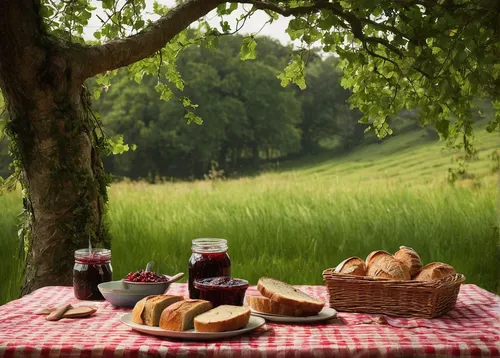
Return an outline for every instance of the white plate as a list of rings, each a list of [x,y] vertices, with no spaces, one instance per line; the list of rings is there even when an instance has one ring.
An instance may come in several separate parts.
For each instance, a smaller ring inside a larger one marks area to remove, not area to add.
[[[335,309],[324,307],[317,315],[304,317],[283,316],[283,315],[270,314],[256,311],[251,308],[251,313],[252,315],[264,318],[269,321],[287,323],[303,323],[316,322],[330,319],[336,317],[337,313]]]
[[[173,331],[165,330],[161,328],[137,324],[132,321],[132,313],[127,313],[121,317],[121,321],[135,330],[144,333],[157,336],[175,338],[195,340],[208,340],[232,337],[254,330],[265,324],[265,320],[260,317],[251,316],[248,324],[244,327],[238,330],[222,332],[198,332],[193,329],[186,331]]]

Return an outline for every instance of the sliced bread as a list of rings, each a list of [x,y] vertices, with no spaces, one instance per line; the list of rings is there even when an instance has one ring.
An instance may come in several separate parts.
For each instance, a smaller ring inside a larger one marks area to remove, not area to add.
[[[256,311],[264,313],[279,315],[287,316],[300,317],[312,316],[317,314],[316,310],[312,311],[307,311],[300,309],[287,305],[278,303],[267,298],[263,296],[247,296],[246,301],[249,307]]]
[[[152,296],[148,296],[142,299],[136,303],[133,309],[132,314],[132,321],[137,324],[144,324],[144,321],[142,317],[143,312],[145,308],[145,304],[147,300],[157,296],[155,295]]]
[[[244,327],[248,324],[250,317],[250,309],[247,307],[228,305],[221,305],[202,314],[195,317],[194,320],[194,327],[196,331],[203,332],[219,332],[236,330]]]
[[[273,301],[315,314],[319,313],[324,308],[324,302],[316,299],[310,296],[296,288],[284,282],[268,277],[261,277],[258,282],[257,287],[261,294]]]
[[[183,300],[183,296],[167,295],[152,295],[145,298],[136,303],[132,313],[132,318],[133,322],[140,324],[144,324],[150,326],[158,326],[161,314],[164,309],[170,305],[181,300]]]
[[[195,300],[192,299],[176,302],[164,309],[160,318],[159,327],[166,330],[179,331],[185,331],[194,328],[194,318],[199,315],[213,308],[213,306],[211,302],[203,300]]]
[[[176,302],[183,300],[183,296],[167,295],[161,295],[146,301],[145,308],[142,315],[143,316],[144,324],[151,326],[159,326],[160,317],[164,309]]]

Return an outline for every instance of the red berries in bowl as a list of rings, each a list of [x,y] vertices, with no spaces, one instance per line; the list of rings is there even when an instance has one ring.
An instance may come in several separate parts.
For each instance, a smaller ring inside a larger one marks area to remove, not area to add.
[[[140,270],[135,272],[131,272],[122,280],[124,281],[134,283],[164,283],[169,281],[169,278],[167,276],[158,274],[153,271]]]

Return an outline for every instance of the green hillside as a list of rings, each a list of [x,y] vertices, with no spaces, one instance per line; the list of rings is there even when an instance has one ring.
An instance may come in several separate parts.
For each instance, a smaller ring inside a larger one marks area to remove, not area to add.
[[[381,143],[365,145],[344,155],[323,155],[319,157],[310,157],[282,165],[278,172],[289,175],[308,178],[312,175],[329,177],[347,183],[373,181],[397,182],[404,185],[417,184],[441,184],[447,181],[448,168],[457,168],[457,164],[452,158],[460,156],[463,152],[447,148],[445,142],[429,138],[425,130],[417,130],[384,139]],[[477,150],[477,157],[467,163],[468,178],[491,181],[493,163],[491,155],[495,150],[500,149],[500,133],[486,133],[486,121],[480,121],[476,129],[476,136],[474,143]]]

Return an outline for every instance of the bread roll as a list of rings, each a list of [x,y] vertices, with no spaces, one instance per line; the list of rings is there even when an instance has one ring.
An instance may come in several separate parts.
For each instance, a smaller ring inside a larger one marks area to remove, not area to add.
[[[422,264],[421,259],[417,252],[411,248],[404,246],[400,246],[399,250],[394,254],[395,258],[400,261],[408,268],[409,272],[412,277],[422,268]]]
[[[370,265],[374,264],[379,260],[385,257],[392,257],[392,256],[389,252],[381,250],[377,250],[379,251],[374,251],[369,254],[366,259],[365,262],[367,269],[368,269]]]
[[[208,301],[195,299],[191,299],[174,303],[163,310],[160,318],[159,327],[166,330],[179,331],[185,331],[194,328],[194,318],[199,315],[213,308],[212,303]]]
[[[336,268],[334,272],[336,273],[340,273],[361,276],[366,276],[366,264],[361,258],[357,257],[352,257],[345,260],[339,264]]]
[[[250,309],[247,307],[228,305],[222,305],[217,307],[199,315],[194,318],[194,326],[196,331],[203,332],[220,332],[236,330],[244,327],[248,324],[250,317]]]
[[[383,256],[367,267],[367,276],[397,280],[410,280],[410,276],[408,268],[395,258],[391,256],[383,255]]]
[[[258,282],[257,287],[261,294],[271,300],[281,304],[285,304],[304,311],[318,313],[324,308],[324,302],[318,300],[310,296],[296,288],[284,282],[268,277],[261,277]]]
[[[183,300],[183,296],[167,295],[152,295],[145,298],[136,303],[132,313],[132,319],[134,323],[140,324],[144,324],[150,326],[158,326],[162,311],[167,307],[172,304],[181,300]]]
[[[450,265],[438,262],[434,262],[426,265],[415,275],[414,280],[418,281],[422,281],[439,280],[449,276],[455,275],[456,273],[455,269]]]
[[[256,311],[264,313],[279,315],[287,316],[300,317],[312,316],[317,314],[316,310],[312,311],[306,311],[287,305],[278,303],[271,300],[263,296],[247,296],[246,301],[249,307]]]

